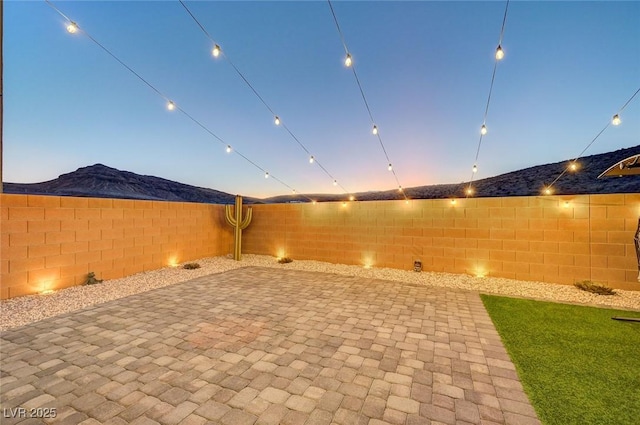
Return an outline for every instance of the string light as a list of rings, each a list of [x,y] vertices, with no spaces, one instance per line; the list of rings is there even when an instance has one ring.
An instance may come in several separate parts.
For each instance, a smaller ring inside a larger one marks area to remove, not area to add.
[[[451,204],[454,205],[456,204],[456,199],[451,199]]]
[[[552,194],[552,190],[550,186],[548,187],[546,187],[543,192],[546,195],[550,195]]]
[[[573,161],[569,166],[569,170],[571,171],[575,171],[579,168],[578,167],[575,161]]]
[[[276,126],[279,126],[281,123],[280,118],[277,116],[275,116],[274,122]]]
[[[351,55],[347,53],[344,63],[346,67],[351,67],[352,65],[352,59]]]
[[[466,194],[469,196],[473,195],[474,191],[471,187],[468,187],[466,190]]]
[[[614,126],[617,126],[621,124],[621,120],[618,114],[615,114],[612,119],[612,121],[611,121]]]
[[[389,163],[388,166],[388,171],[393,171],[393,168],[391,163]]]
[[[171,100],[157,88],[133,69],[129,66],[106,47],[88,33],[87,31],[83,30],[82,33],[95,44],[137,78],[161,97],[167,101],[167,109],[172,110],[176,109],[175,103]],[[213,137],[226,146],[228,151],[231,147],[212,131],[182,108],[178,108],[179,111]],[[265,173],[265,178],[269,178],[270,174],[249,158],[236,150],[236,154],[240,156],[252,165]],[[73,23],[68,17],[49,0],[45,0],[46,4],[67,21]],[[275,176],[270,176],[275,180],[290,189],[293,188]],[[313,199],[306,197],[310,200]]]
[[[485,124],[484,123],[481,127],[480,131],[481,135],[486,135],[487,133],[487,128]]]
[[[501,60],[503,59],[505,54],[501,46],[502,45],[498,45],[495,55],[496,60]]]
[[[226,150],[227,153],[231,153],[232,149],[230,145],[227,145]]]
[[[621,122],[619,115],[627,106],[640,92],[640,87],[635,92],[625,103],[618,111],[613,117],[611,121],[606,123],[606,124],[600,131],[582,151],[571,162],[576,165],[577,161],[604,132],[610,125],[619,125]],[[569,168],[563,170],[553,181],[549,186],[550,189],[560,178],[562,178],[568,171],[572,171],[572,167],[567,167]]]
[[[354,201],[355,200],[355,196],[351,195],[349,198],[350,201]]]
[[[212,51],[212,55],[217,58],[220,54],[221,53],[221,49],[219,45],[217,44],[215,44],[213,49]]]
[[[399,192],[403,192],[403,190],[402,186],[399,186],[398,189]]]
[[[70,22],[66,27],[66,29],[69,33],[74,34],[78,31],[78,27],[76,23],[72,21],[70,21]]]
[[[333,183],[334,186],[337,186],[338,184],[337,180],[334,180]]]
[[[366,97],[361,83],[355,68],[352,64],[352,58],[346,43],[331,1],[332,0],[327,0],[328,4],[344,49],[346,55],[345,60],[345,65],[351,68],[365,106],[372,124],[372,133],[377,136],[381,149],[382,149],[388,163],[392,162],[390,159],[382,139],[378,133],[377,125],[375,123],[372,112]],[[400,186],[400,182],[396,173],[392,168],[391,171],[396,182]]]
[[[315,159],[313,155],[311,157],[310,155],[309,162],[311,164],[313,164],[315,161]]]
[[[472,168],[472,171],[474,174],[478,172],[478,168],[476,164],[474,164]]]
[[[265,179],[268,179],[270,175],[269,172],[265,172],[265,176],[264,174]]]

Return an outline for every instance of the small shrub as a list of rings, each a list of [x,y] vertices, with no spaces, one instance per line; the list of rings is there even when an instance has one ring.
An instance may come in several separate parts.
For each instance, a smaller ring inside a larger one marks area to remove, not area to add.
[[[100,279],[97,279],[94,272],[90,272],[87,274],[87,278],[85,282],[84,281],[84,285],[91,285],[95,284],[100,283],[104,280]]]
[[[293,260],[290,258],[288,257],[278,258],[278,263],[283,264],[287,263],[291,263]]]
[[[197,269],[201,267],[199,264],[200,263],[185,263],[182,268],[185,269]]]
[[[578,289],[600,295],[615,295],[616,293],[612,288],[592,282],[593,281],[584,280],[586,281],[577,282],[574,284]]]

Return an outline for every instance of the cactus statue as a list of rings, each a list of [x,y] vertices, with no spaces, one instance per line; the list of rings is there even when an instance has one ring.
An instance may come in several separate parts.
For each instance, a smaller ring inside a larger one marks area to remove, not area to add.
[[[241,257],[241,244],[242,230],[248,227],[252,218],[252,207],[247,207],[247,213],[244,219],[242,219],[242,198],[240,195],[236,195],[235,200],[235,210],[233,216],[232,214],[230,205],[225,205],[225,216],[226,220],[234,229],[234,260],[240,261]]]

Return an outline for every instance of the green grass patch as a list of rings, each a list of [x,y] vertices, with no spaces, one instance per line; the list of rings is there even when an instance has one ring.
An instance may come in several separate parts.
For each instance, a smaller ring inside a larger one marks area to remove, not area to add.
[[[615,425],[640,424],[640,323],[615,321],[610,318],[616,316],[640,318],[640,312],[633,312],[502,297],[482,295],[482,300],[500,335],[504,344],[516,367],[523,385],[541,421],[545,424]]]

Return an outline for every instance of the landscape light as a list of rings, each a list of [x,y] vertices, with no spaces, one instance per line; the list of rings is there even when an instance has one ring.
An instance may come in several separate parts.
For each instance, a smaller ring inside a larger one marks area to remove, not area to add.
[[[472,168],[472,172],[475,173],[477,173],[478,169],[477,165],[475,163]]]
[[[502,48],[499,44],[496,50],[495,57],[498,61],[499,60],[503,59],[505,54],[504,53],[503,49]]]
[[[232,149],[230,145],[227,145],[226,150],[227,153],[231,153]]]
[[[344,62],[345,64],[345,66],[350,67],[352,64],[352,58],[350,54],[347,54]]]
[[[388,171],[392,171],[393,169],[392,165],[390,162],[388,165]]]
[[[212,51],[212,55],[215,57],[219,57],[221,50],[220,46],[217,44],[215,44],[213,49]]]
[[[76,33],[78,31],[78,27],[76,23],[72,21],[70,21],[66,28],[67,31],[72,34]]]
[[[175,105],[173,101],[169,101],[167,104],[167,109],[171,111],[175,109]]]
[[[309,159],[309,163],[312,164],[314,163],[315,159],[313,155],[311,155]]]
[[[487,133],[487,128],[485,124],[483,124],[480,131],[481,135],[486,135]]]
[[[280,125],[281,122],[279,117],[277,116],[276,115],[274,121],[275,125]]]
[[[379,134],[378,133],[378,129],[376,125],[374,125],[372,130],[372,134],[375,135]]]
[[[621,122],[621,120],[618,114],[615,114],[612,119],[612,124],[615,126],[619,125]]]

